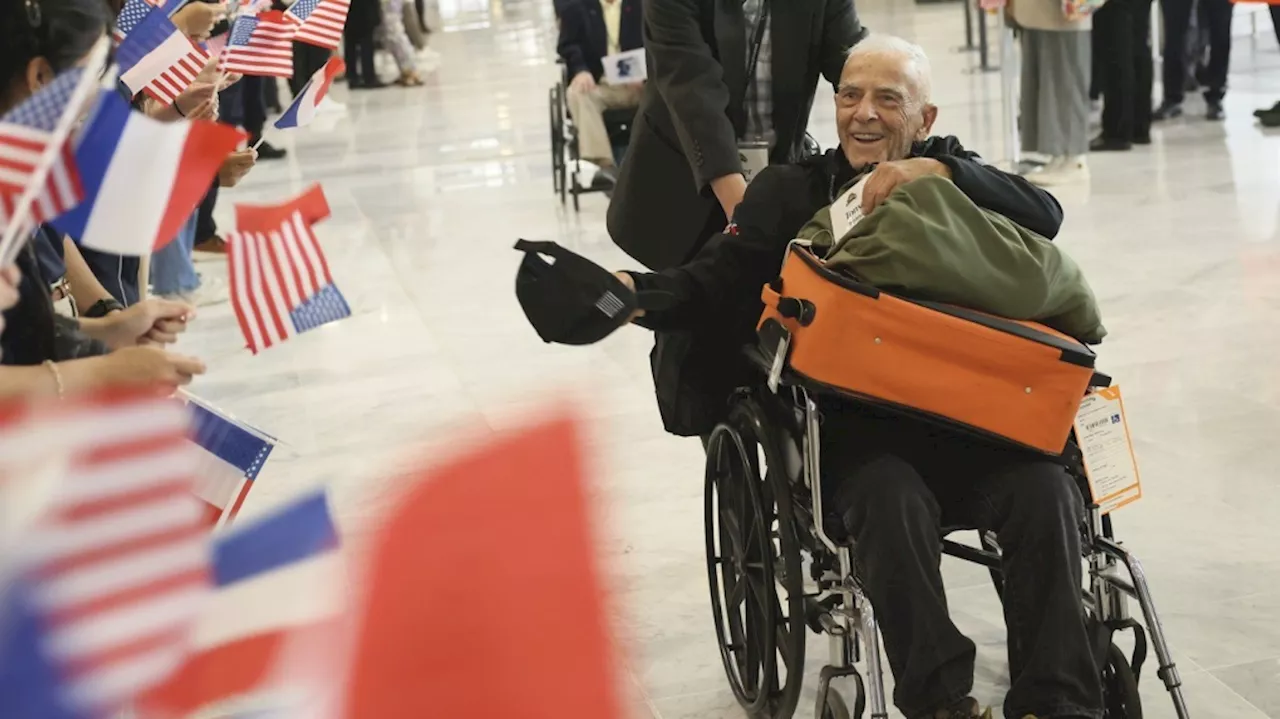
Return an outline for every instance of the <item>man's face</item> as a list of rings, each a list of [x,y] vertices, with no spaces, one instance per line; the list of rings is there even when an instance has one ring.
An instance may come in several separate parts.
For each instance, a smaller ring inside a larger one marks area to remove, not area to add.
[[[913,142],[926,139],[936,118],[937,108],[923,101],[920,83],[908,58],[892,52],[871,52],[851,57],[844,67],[836,100],[837,128],[841,146],[851,165],[858,168],[874,163],[905,159],[909,156]]]

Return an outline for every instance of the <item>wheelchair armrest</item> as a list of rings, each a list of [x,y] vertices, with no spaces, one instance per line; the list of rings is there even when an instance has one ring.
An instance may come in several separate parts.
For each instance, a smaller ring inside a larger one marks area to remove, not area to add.
[[[1103,388],[1110,387],[1112,383],[1112,377],[1103,373],[1095,371],[1090,379],[1089,386],[1090,389]]]

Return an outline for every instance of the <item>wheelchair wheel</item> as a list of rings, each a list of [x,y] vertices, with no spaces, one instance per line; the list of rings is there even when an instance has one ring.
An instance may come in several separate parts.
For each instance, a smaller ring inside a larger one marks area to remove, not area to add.
[[[843,699],[839,693],[832,690],[828,692],[825,703],[821,710],[820,719],[854,719]]]
[[[733,408],[728,423],[717,426],[708,443],[704,515],[710,596],[721,657],[732,692],[749,715],[757,719],[787,719],[793,715],[799,698],[802,677],[806,627],[800,555],[789,485],[782,455],[757,403],[746,399]]]
[[[1143,714],[1136,677],[1123,651],[1112,643],[1108,649],[1105,666],[1103,667],[1104,719],[1142,719]]]

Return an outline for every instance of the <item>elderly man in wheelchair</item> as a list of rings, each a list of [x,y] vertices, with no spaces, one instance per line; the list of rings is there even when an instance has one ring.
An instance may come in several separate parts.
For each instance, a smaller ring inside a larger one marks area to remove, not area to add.
[[[950,618],[939,564],[944,549],[990,566],[1004,600],[1011,685],[1004,702],[1005,717],[1036,719],[1140,717],[1135,680],[1146,652],[1142,628],[1127,615],[1122,594],[1140,599],[1160,662],[1159,672],[1181,717],[1187,716],[1176,674],[1136,561],[1110,539],[1110,522],[1088,498],[1082,463],[1070,435],[1075,409],[1086,390],[1108,383],[1092,371],[1093,354],[1080,340],[1096,344],[1103,334],[1092,296],[1074,264],[1051,245],[1063,217],[1055,198],[1017,177],[992,168],[953,139],[929,136],[938,111],[930,102],[929,62],[920,48],[894,37],[872,37],[851,51],[835,98],[840,148],[795,165],[768,168],[751,185],[730,226],[687,265],[660,273],[616,273],[625,286],[642,296],[664,296],[660,310],[636,310],[632,320],[661,334],[653,360],[660,407],[669,431],[701,435],[708,448],[708,553],[722,657],[736,696],[753,717],[791,716],[797,703],[804,623],[833,635],[833,656],[819,686],[819,718],[850,715],[829,682],[840,675],[857,680],[856,716],[869,698],[872,718],[887,717],[876,636],[880,632],[895,683],[893,702],[908,719],[954,719],[992,715],[972,697],[976,648]],[[917,265],[969,279],[969,309],[922,300],[907,280]],[[961,255],[921,247],[960,226],[979,240]],[[940,541],[946,530],[985,529],[983,550]],[[1134,629],[1136,649],[1130,661],[1109,640],[1116,629]],[[895,231],[913,235],[893,249],[857,243]],[[1025,383],[1025,399],[1004,400],[992,387]],[[803,588],[799,549],[809,552],[815,587]],[[869,692],[853,664],[865,652]],[[1090,591],[1083,591],[1082,557],[1089,560]],[[1016,239],[1012,245],[982,235],[988,229]],[[744,343],[758,347],[744,362],[735,353]],[[887,272],[883,256],[908,259]],[[878,303],[875,310],[848,309],[858,301]],[[1128,567],[1133,581],[1121,579],[1118,564]]]

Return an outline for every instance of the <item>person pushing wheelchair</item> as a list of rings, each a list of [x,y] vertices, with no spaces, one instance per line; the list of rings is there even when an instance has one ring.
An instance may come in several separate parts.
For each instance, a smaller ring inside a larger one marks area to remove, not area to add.
[[[945,527],[995,530],[1002,550],[1011,688],[1004,701],[1004,715],[1012,719],[1101,719],[1104,701],[1081,598],[1081,527],[1083,503],[1073,478],[1051,458],[881,409],[832,399],[821,404],[823,486],[852,543],[858,574],[880,621],[888,661],[895,680],[894,703],[910,719],[963,719],[992,716],[971,697],[976,646],[956,628],[949,615],[940,568],[940,536]],[[754,341],[762,286],[774,279],[793,238],[802,237],[830,204],[853,200],[842,189],[856,184],[861,217],[914,188],[945,188],[963,202],[1036,234],[1043,245],[1058,232],[1063,214],[1055,198],[1020,178],[989,166],[952,137],[929,136],[939,110],[930,103],[930,63],[921,48],[897,37],[872,35],[850,51],[835,98],[840,147],[797,164],[766,168],[750,185],[729,226],[686,265],[657,273],[619,272],[605,277],[575,300],[562,293],[544,307],[551,273],[571,274],[590,262],[563,252],[554,266],[525,260],[516,288],[528,316],[545,340],[579,344],[595,341],[627,320],[680,340],[659,345],[652,359],[660,409],[668,432],[704,436],[722,419],[732,389],[760,381],[739,350]],[[521,243],[516,248],[556,255],[551,243]]]

